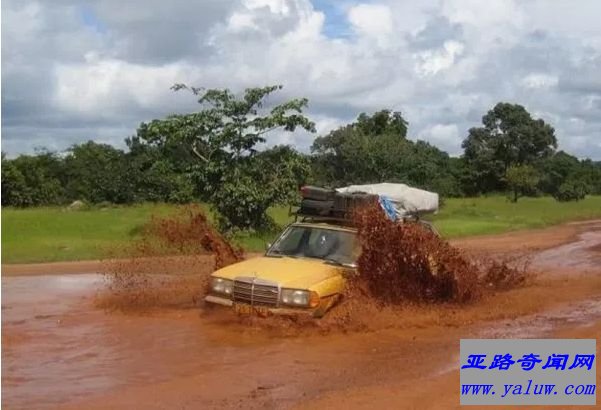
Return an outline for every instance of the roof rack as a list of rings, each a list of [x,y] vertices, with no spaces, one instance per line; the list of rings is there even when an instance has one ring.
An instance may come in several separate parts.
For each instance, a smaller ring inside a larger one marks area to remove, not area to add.
[[[340,193],[333,189],[311,186],[303,186],[301,189],[301,200],[296,211],[292,212],[292,206],[290,206],[289,215],[295,217],[295,222],[301,218],[305,222],[332,222],[345,225],[353,225],[351,212],[354,207],[378,199],[376,195],[361,193]]]
[[[299,222],[299,217],[301,222],[335,222],[340,224],[349,225],[353,225],[350,215],[319,215],[303,213],[300,208],[295,211],[292,210],[292,204],[289,209],[289,216],[295,216],[295,222]]]

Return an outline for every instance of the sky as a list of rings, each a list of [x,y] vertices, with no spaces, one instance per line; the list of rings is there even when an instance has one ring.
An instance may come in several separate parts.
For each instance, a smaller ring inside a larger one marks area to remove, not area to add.
[[[281,84],[285,87],[275,99],[308,97],[308,115],[316,124],[318,136],[355,119],[360,112],[370,113],[384,108],[400,111],[409,123],[409,137],[428,141],[453,155],[461,154],[461,144],[470,127],[479,126],[482,116],[499,101],[522,104],[535,116],[554,125],[560,148],[579,157],[601,160],[601,0],[423,0],[419,1],[287,0],[146,0],[142,1],[4,0],[2,4],[2,151],[12,156],[43,147],[58,151],[89,139],[122,147],[124,138],[133,135],[141,122],[199,108],[192,95],[170,91],[174,83],[242,92],[247,87]],[[289,144],[306,153],[316,135],[298,132],[271,134],[268,144]]]

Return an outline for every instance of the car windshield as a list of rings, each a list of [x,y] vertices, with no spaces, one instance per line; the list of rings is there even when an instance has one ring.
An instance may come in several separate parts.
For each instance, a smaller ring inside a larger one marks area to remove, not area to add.
[[[270,248],[266,255],[275,257],[282,256],[315,258],[338,264],[349,265],[354,265],[356,258],[356,236],[355,232],[307,226],[289,226]]]

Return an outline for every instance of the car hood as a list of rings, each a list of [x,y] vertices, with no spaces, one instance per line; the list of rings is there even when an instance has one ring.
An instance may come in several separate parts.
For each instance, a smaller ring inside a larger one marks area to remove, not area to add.
[[[221,277],[232,280],[239,276],[246,276],[255,277],[276,282],[282,287],[291,288],[306,289],[322,281],[334,276],[340,275],[344,269],[340,267],[332,265],[319,260],[302,258],[278,257],[268,257],[264,256],[246,260],[223,268],[214,272],[213,276]]]

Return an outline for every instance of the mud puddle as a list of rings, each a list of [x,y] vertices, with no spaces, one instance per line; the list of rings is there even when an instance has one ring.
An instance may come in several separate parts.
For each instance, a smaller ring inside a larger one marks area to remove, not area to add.
[[[559,328],[566,327],[579,327],[591,325],[600,320],[601,320],[601,295],[597,298],[571,303],[561,307],[544,312],[540,314],[527,316],[510,320],[499,321],[487,327],[479,332],[482,338],[522,338],[545,337],[549,335]]]
[[[42,403],[53,404],[53,397],[83,394],[95,386],[114,387],[114,380],[107,375],[95,373],[97,363],[114,359],[109,343],[103,343],[103,323],[90,319],[90,312],[83,302],[86,296],[101,284],[101,276],[92,274],[76,275],[55,275],[28,277],[2,278],[2,369],[3,403],[12,408],[33,408]],[[81,340],[97,340],[99,343],[85,344]],[[77,317],[77,326],[66,325]],[[89,378],[81,377],[82,373],[93,375]]]
[[[94,397],[105,397],[119,391],[119,399],[132,394],[133,403],[114,405],[118,407],[135,406],[139,397],[136,389],[177,381],[178,388],[192,395],[202,393],[204,403],[232,404],[231,399],[249,392],[282,400],[302,398],[308,392],[335,387],[362,376],[357,363],[365,361],[374,346],[384,343],[382,338],[370,334],[350,339],[343,334],[329,337],[271,338],[269,334],[241,330],[235,318],[228,314],[201,315],[197,309],[162,311],[149,314],[129,315],[93,309],[93,298],[102,280],[102,275],[58,275],[48,276],[3,278],[3,369],[4,404],[11,408],[52,408]],[[388,337],[389,346],[399,337]],[[331,371],[343,377],[330,378]],[[102,400],[95,405],[105,407]],[[163,408],[171,406],[163,401]]]
[[[575,241],[556,247],[540,252],[532,258],[532,267],[539,269],[550,270],[560,269],[566,273],[566,269],[576,269],[580,271],[584,271],[601,270],[601,223],[589,224],[587,231],[578,235]]]

